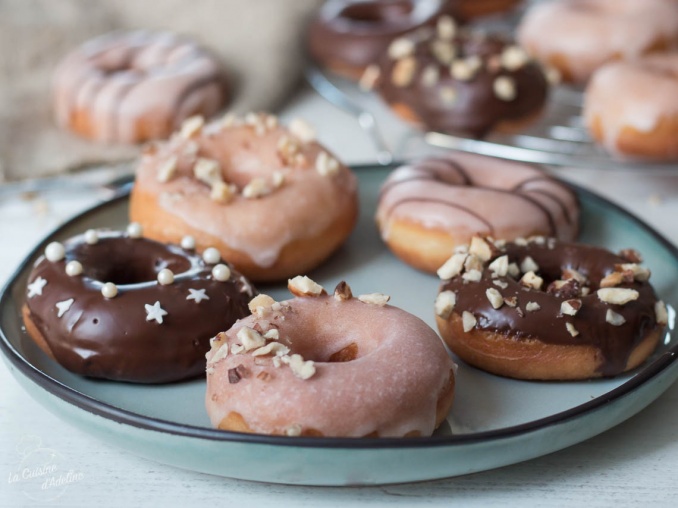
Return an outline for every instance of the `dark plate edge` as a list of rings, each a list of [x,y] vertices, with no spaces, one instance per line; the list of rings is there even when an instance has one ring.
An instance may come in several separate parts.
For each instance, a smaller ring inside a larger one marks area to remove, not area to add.
[[[141,429],[162,432],[174,435],[201,439],[280,446],[303,447],[364,449],[393,448],[412,448],[460,445],[508,438],[537,431],[549,426],[563,423],[580,415],[600,408],[628,394],[662,372],[675,362],[678,351],[678,343],[672,347],[626,382],[602,396],[568,410],[520,425],[471,434],[417,438],[343,438],[287,437],[239,433],[186,425],[141,415],[118,408],[79,392],[42,372],[27,361],[10,343],[4,331],[0,326],[0,349],[11,365],[40,387],[64,401],[95,415]],[[126,188],[120,194],[111,199],[90,208],[66,221],[51,232],[29,253],[10,277],[0,293],[0,308],[5,306],[11,297],[11,287],[30,262],[42,251],[50,238],[64,228],[102,209],[128,198],[130,189]],[[651,226],[622,207],[593,192],[571,183],[563,182],[577,193],[616,211],[644,229],[669,252],[678,266],[678,249]],[[351,166],[358,171],[385,167],[372,164]],[[396,167],[397,162],[386,167]]]

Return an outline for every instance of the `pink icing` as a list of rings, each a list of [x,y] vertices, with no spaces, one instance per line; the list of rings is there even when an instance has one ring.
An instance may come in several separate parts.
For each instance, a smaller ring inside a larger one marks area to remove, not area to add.
[[[678,115],[678,104],[675,99],[678,95],[678,54],[669,53],[648,56],[634,62],[619,62],[608,64],[594,74],[587,88],[585,96],[584,113],[585,123],[590,127],[595,118],[600,119],[604,138],[602,142],[609,151],[618,152],[618,144],[619,136],[624,127],[631,127],[640,132],[652,132],[662,118]]]
[[[251,353],[231,354],[215,363],[210,362],[217,348],[208,353],[208,367],[206,401],[207,410],[214,427],[231,412],[239,413],[254,432],[267,434],[282,433],[293,426],[301,425],[302,429],[316,429],[326,436],[361,437],[376,432],[381,437],[399,437],[415,430],[429,436],[434,430],[438,397],[452,375],[453,364],[437,334],[420,319],[398,308],[363,303],[356,299],[336,301],[332,295],[312,298],[297,298],[282,303],[283,311],[270,311],[261,318],[253,316],[240,320],[226,333],[228,345],[239,343],[236,334],[241,327],[259,325],[266,330],[273,326],[279,329],[281,343],[308,360],[315,361],[316,374],[305,380],[296,377],[289,366],[274,367],[272,356],[254,358]],[[358,358],[348,362],[327,362],[329,356],[352,343],[358,344]],[[228,371],[242,364],[248,372],[247,377],[234,384],[229,383]],[[267,382],[257,377],[263,371],[273,376]]]
[[[557,54],[564,60],[578,82],[587,80],[595,69],[614,58],[631,59],[643,54],[660,39],[674,48],[678,42],[678,2],[671,0],[559,0],[536,5],[528,11],[518,29],[517,36],[520,43],[538,59],[547,61]]]
[[[118,32],[103,36],[88,42],[72,53],[59,66],[54,77],[54,96],[56,119],[61,126],[70,126],[73,115],[80,111],[88,111],[91,118],[90,136],[101,141],[133,143],[141,140],[166,137],[187,117],[198,112],[207,116],[216,113],[225,102],[226,92],[220,66],[212,56],[194,43],[167,33],[140,32]]]
[[[275,263],[283,247],[295,240],[316,236],[328,228],[355,199],[357,184],[355,177],[348,168],[340,164],[337,174],[323,175],[314,169],[317,156],[326,150],[315,141],[300,143],[300,153],[304,160],[303,164],[290,164],[279,155],[278,144],[283,136],[295,138],[285,127],[275,126],[258,135],[253,132],[254,126],[242,125],[220,128],[217,122],[204,128],[201,134],[188,141],[176,135],[169,143],[161,145],[155,153],[144,156],[137,171],[136,184],[146,192],[157,195],[159,205],[177,216],[190,226],[219,238],[232,248],[248,255],[260,267],[270,267]],[[192,169],[198,157],[219,160],[224,181],[237,185],[240,192],[255,176],[271,182],[273,173],[279,170],[284,176],[284,183],[268,195],[255,199],[246,199],[239,193],[227,205],[210,200],[210,187],[194,178]],[[177,175],[167,183],[159,182],[157,176],[158,167],[171,156],[178,156]]]
[[[377,212],[377,216],[384,240],[388,239],[394,221],[404,220],[426,228],[450,233],[462,243],[469,241],[474,234],[486,234],[509,240],[535,234],[547,234],[566,240],[572,240],[577,234],[579,211],[576,198],[571,190],[536,167],[483,156],[456,152],[445,158],[424,160],[400,167],[391,174],[384,184]]]

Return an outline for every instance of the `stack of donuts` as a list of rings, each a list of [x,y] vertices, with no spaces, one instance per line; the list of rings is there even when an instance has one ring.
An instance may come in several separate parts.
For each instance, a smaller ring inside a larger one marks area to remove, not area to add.
[[[295,436],[368,437],[415,437],[431,435],[448,416],[456,391],[456,366],[445,345],[461,360],[495,375],[530,380],[576,380],[619,375],[642,364],[654,351],[668,320],[666,307],[649,283],[650,271],[634,248],[615,253],[578,243],[580,210],[576,192],[538,167],[472,154],[451,152],[408,162],[393,170],[383,183],[373,218],[386,247],[406,264],[442,280],[437,294],[416,295],[430,300],[440,336],[419,317],[390,304],[390,296],[381,293],[355,294],[344,280],[330,292],[305,274],[324,264],[344,244],[358,222],[358,179],[337,155],[318,142],[313,127],[298,118],[285,125],[268,113],[226,114],[210,121],[204,119],[222,107],[227,94],[219,67],[206,51],[174,35],[139,33],[109,35],[82,46],[56,71],[55,92],[58,120],[79,133],[99,140],[134,142],[152,139],[136,164],[136,178],[130,201],[129,224],[123,232],[100,228],[45,245],[28,278],[22,312],[28,335],[49,357],[78,375],[121,382],[158,384],[206,376],[205,408],[214,427],[226,431]],[[534,20],[546,24],[551,9],[562,16],[583,16],[572,2],[557,1],[529,12],[519,33],[524,48],[461,28],[457,22],[511,7],[512,1],[463,2],[437,0],[381,2],[327,1],[308,33],[313,55],[335,71],[356,79],[362,74],[404,118],[430,127],[479,135],[521,122],[538,112],[546,101],[547,73],[526,51],[559,68],[568,81],[591,77],[590,101],[598,84],[622,79],[635,65],[673,80],[667,54],[592,68],[621,55],[613,46],[608,56],[581,61],[544,45],[533,46]],[[580,0],[599,15],[617,8],[621,20],[635,12],[631,4]],[[671,47],[673,34],[659,30],[663,36],[628,49],[633,55]],[[280,302],[256,290],[252,282],[286,286],[292,296]],[[604,138],[607,124],[587,102],[587,117]],[[659,0],[651,0],[666,19],[676,10]],[[635,146],[627,129],[618,127],[624,147]]]

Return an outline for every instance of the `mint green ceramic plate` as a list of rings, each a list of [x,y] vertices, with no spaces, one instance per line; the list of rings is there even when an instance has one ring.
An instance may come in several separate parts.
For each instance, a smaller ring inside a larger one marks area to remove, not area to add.
[[[28,273],[33,261],[51,239],[63,239],[92,227],[122,228],[127,222],[127,199],[126,195],[85,212],[49,236],[20,267],[0,297],[0,348],[12,373],[30,395],[54,413],[91,434],[147,458],[175,466],[228,477],[289,484],[324,485],[381,484],[425,480],[465,474],[507,465],[556,451],[596,435],[632,416],[658,397],[678,376],[676,357],[678,341],[671,331],[646,365],[620,378],[582,382],[552,383],[516,381],[493,376],[461,364],[458,373],[456,402],[445,424],[430,438],[386,439],[295,438],[232,433],[211,429],[203,406],[204,384],[202,380],[162,386],[145,386],[88,380],[71,374],[45,356],[25,334],[20,316]],[[392,295],[392,302],[434,325],[432,306],[439,280],[414,270],[396,260],[382,244],[373,221],[379,186],[388,171],[382,168],[356,167],[361,183],[361,220],[349,242],[322,267],[309,275],[329,288],[345,278],[357,294],[378,291]],[[588,192],[579,191],[583,212],[582,241],[618,250],[627,247],[641,249],[659,295],[669,304],[672,323],[678,301],[678,251],[652,229],[616,206]],[[279,299],[289,296],[285,288],[273,286],[259,288]]]

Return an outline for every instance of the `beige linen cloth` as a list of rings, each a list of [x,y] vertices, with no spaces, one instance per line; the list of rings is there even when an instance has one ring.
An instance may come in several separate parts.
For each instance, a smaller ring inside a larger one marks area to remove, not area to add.
[[[56,127],[52,117],[50,84],[54,68],[65,54],[89,38],[117,29],[143,29],[168,30],[193,37],[221,58],[226,69],[236,80],[235,96],[229,108],[239,112],[277,109],[299,83],[302,63],[301,45],[306,22],[321,0],[0,0],[0,182],[56,174],[103,162],[119,161],[133,157],[139,148],[104,145],[81,139]]]

